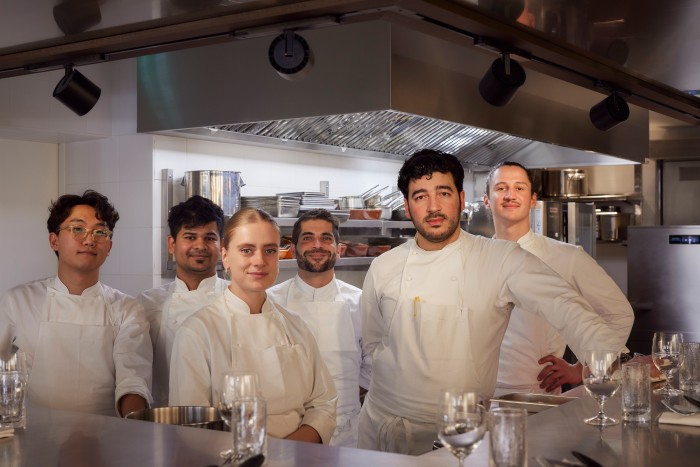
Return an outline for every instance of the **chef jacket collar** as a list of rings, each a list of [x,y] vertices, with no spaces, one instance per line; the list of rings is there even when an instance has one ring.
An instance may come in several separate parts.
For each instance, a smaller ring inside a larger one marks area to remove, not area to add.
[[[217,278],[216,274],[211,276],[200,281],[196,290],[212,290],[215,286]],[[174,293],[184,293],[190,291],[188,287],[184,281],[177,277],[175,279],[175,286]]]
[[[535,236],[534,232],[530,229],[528,232],[518,239],[517,242],[520,245],[524,245],[528,243],[533,240]]]
[[[251,315],[250,309],[246,302],[245,302],[231,291],[227,286],[224,293],[225,300],[229,310],[236,314],[247,315]],[[272,300],[268,294],[262,308],[262,313],[269,313],[275,310]]]
[[[87,288],[82,292],[81,296],[91,297],[95,297],[100,295],[102,291],[101,284],[98,280],[94,285]],[[68,287],[62,282],[58,276],[54,276],[54,280],[51,286],[55,291],[61,293],[68,294],[70,293]]]
[[[329,283],[324,286],[319,288],[315,288],[303,281],[298,274],[294,278],[294,283],[303,299],[309,301],[333,301],[339,292],[335,274]]]

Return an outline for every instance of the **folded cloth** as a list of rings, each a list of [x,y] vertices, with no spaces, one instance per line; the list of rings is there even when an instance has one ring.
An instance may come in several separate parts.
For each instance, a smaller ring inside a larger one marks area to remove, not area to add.
[[[696,426],[700,427],[700,412],[693,415],[682,415],[670,412],[663,412],[659,418],[658,421],[659,424],[671,424],[692,426]]]
[[[8,428],[4,428],[0,429],[0,439],[4,438],[11,437],[14,435],[14,428],[10,428],[12,427]]]

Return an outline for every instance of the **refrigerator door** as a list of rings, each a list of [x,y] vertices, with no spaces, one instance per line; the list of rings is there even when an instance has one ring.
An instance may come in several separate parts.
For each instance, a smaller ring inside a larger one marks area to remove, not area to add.
[[[635,226],[628,229],[628,298],[635,312],[635,320],[628,345],[631,351],[650,353],[654,331],[682,331],[686,341],[700,341],[700,276],[697,271],[700,266],[700,226],[667,226],[639,227]]]

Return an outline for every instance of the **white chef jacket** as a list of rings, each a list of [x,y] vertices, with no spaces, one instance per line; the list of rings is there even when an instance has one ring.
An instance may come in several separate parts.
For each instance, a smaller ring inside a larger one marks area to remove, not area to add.
[[[112,353],[114,362],[114,375],[108,379],[113,379],[114,389],[114,414],[116,414],[116,405],[120,398],[126,394],[139,394],[151,405],[152,399],[150,390],[151,382],[152,350],[148,329],[148,324],[142,308],[134,298],[99,282],[85,290],[80,296],[73,296],[75,304],[79,304],[82,298],[104,297],[109,315],[103,320],[115,328]],[[56,276],[35,281],[14,287],[0,297],[0,329],[4,329],[4,338],[15,339],[15,345],[26,354],[30,385],[36,380],[32,374],[35,352],[38,345],[39,334],[49,287],[55,293],[70,295],[68,289]],[[75,375],[66,375],[66,381],[53,380],[50,387],[32,388],[45,393],[63,385],[75,385]],[[72,405],[51,405],[52,408],[85,411],[79,390]],[[55,355],[56,361],[61,361],[63,357],[60,352]],[[90,392],[92,388],[82,386],[80,390]],[[0,345],[7,346],[10,342],[2,342]],[[80,309],[76,308],[75,313],[81,313]]]
[[[277,303],[301,316],[314,334],[322,357],[332,375],[338,394],[336,428],[330,444],[352,447],[357,447],[357,424],[360,410],[359,387],[368,388],[371,372],[371,360],[362,348],[360,301],[362,292],[359,288],[334,278],[323,287],[317,288],[311,286],[297,276],[269,289],[268,295]],[[338,311],[332,308],[333,304],[338,305]]]
[[[267,299],[260,314],[251,314],[248,305],[227,288],[224,294],[186,320],[177,332],[173,346],[170,382],[170,405],[213,405],[214,389],[219,387],[222,374],[228,371],[255,371],[259,376],[262,394],[267,401],[267,431],[272,437],[285,438],[303,424],[313,427],[320,435],[324,444],[328,443],[335,428],[335,411],[337,396],[332,379],[322,360],[313,335],[300,317]],[[252,362],[235,357],[246,351]],[[270,339],[277,340],[270,345]]]
[[[625,296],[609,275],[580,247],[549,238],[530,231],[518,240],[521,247],[538,257],[569,283],[588,301],[595,311],[621,339],[627,339],[634,320],[633,311]],[[496,395],[517,392],[544,393],[545,389],[540,389],[537,377],[543,366],[536,362],[541,358],[550,354],[561,358],[565,352],[566,343],[553,327],[543,318],[515,307],[512,313],[501,347],[497,380]]]
[[[448,386],[463,386],[479,392],[486,399],[494,393],[500,346],[513,304],[544,317],[564,338],[578,356],[586,348],[622,349],[626,340],[610,329],[583,298],[563,279],[540,260],[513,242],[483,238],[461,231],[458,240],[437,251],[424,251],[412,240],[376,258],[369,268],[363,287],[362,303],[364,343],[372,358],[372,379],[360,418],[360,447],[420,454],[429,451],[435,436],[435,416],[439,390]]]
[[[228,281],[214,275],[201,281],[196,289],[190,291],[186,283],[177,277],[171,282],[155,288],[144,291],[136,298],[143,307],[150,325],[150,334],[154,349],[153,362],[153,398],[155,407],[167,406],[169,394],[169,372],[172,346],[176,331],[186,319],[202,308],[210,304],[214,298],[222,294],[228,286]]]

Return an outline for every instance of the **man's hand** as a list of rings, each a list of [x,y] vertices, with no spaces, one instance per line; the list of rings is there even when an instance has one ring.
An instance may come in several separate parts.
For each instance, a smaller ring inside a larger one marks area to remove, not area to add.
[[[123,417],[127,415],[132,412],[148,408],[147,401],[141,396],[137,394],[126,394],[120,398],[118,404],[119,415]]]
[[[565,384],[578,385],[582,382],[582,365],[578,363],[572,365],[565,361],[552,355],[549,355],[542,358],[537,362],[540,364],[550,364],[543,368],[536,378],[541,381],[540,388],[545,389],[546,392],[551,392]]]
[[[285,438],[291,440],[308,442],[320,444],[322,443],[321,437],[317,431],[309,425],[302,424],[298,429]]]

